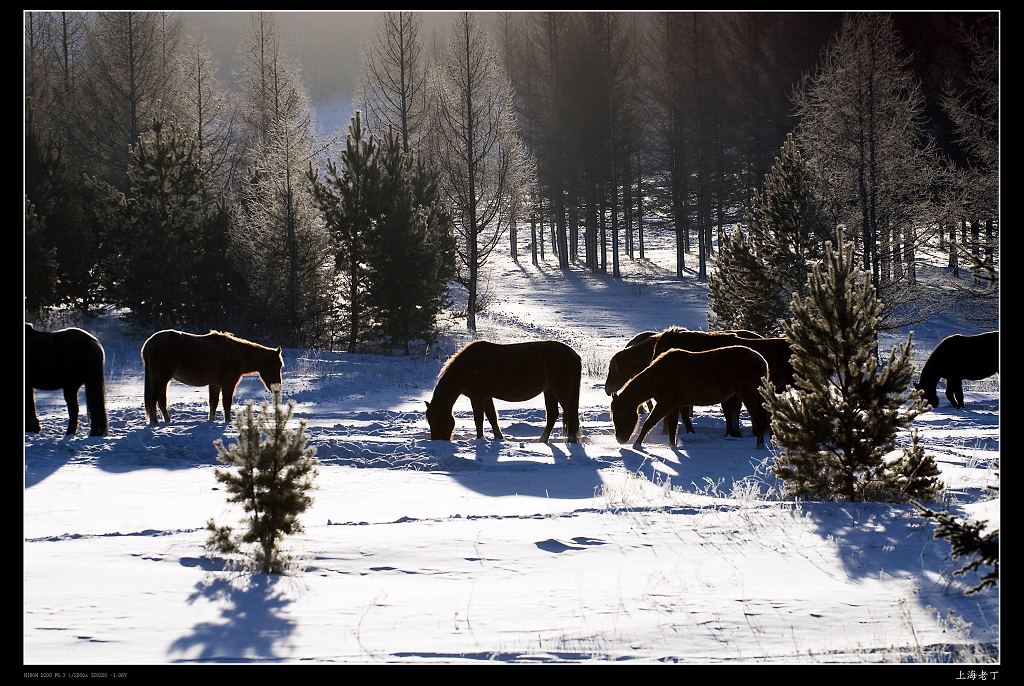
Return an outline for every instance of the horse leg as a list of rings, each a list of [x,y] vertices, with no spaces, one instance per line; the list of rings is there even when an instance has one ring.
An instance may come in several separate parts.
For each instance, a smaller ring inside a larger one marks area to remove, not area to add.
[[[680,417],[680,410],[677,408],[666,412],[663,421],[663,433],[667,436],[668,444],[675,447],[678,430],[678,425]]]
[[[753,432],[756,438],[756,448],[765,448],[764,434],[768,424],[767,413],[761,404],[761,399],[756,387],[753,391],[739,395],[739,399],[746,408],[751,418]]]
[[[63,390],[66,403],[67,403],[69,415],[69,422],[66,435],[74,435],[77,431],[78,419],[79,411],[78,394],[79,387],[71,386],[66,386]]]
[[[726,436],[731,437],[742,437],[739,418],[741,406],[741,401],[738,396],[732,396],[722,403],[722,408],[726,421]]]
[[[563,414],[563,426],[565,431],[567,443],[579,443],[580,437],[580,424],[578,406],[578,398],[573,405],[572,399],[568,403],[564,401],[561,403]]]
[[[476,439],[483,439],[484,402],[474,397],[470,397],[474,417],[474,421],[477,433]]]
[[[216,417],[216,411],[217,409],[221,391],[220,387],[214,384],[210,384],[209,389],[209,421],[215,421]]]
[[[146,362],[144,377],[144,403],[147,422],[152,425],[158,424],[157,408],[156,385],[153,372],[150,368],[150,364]]]
[[[964,405],[963,400],[963,396],[962,379],[947,379],[946,396],[952,406],[958,409],[962,409]]]
[[[167,389],[170,379],[158,386],[156,401],[163,415],[165,422],[169,423],[170,421],[167,406]],[[156,416],[154,411],[154,423],[156,423],[155,417]]]
[[[643,424],[637,439],[634,444],[634,447],[639,447],[644,438],[657,423],[663,418],[670,409],[661,403],[657,403]]]
[[[675,423],[678,424],[679,419],[682,418],[686,433],[695,433],[695,432],[692,422],[693,410],[693,406],[680,406],[676,411]]]
[[[34,398],[34,391],[31,385],[26,384],[26,432],[38,433],[42,430],[37,416]]]
[[[222,388],[224,420],[226,424],[231,422],[233,397],[234,392],[238,382],[238,378],[234,380],[224,384]]]
[[[494,434],[494,439],[500,441],[504,438],[498,426],[496,410],[493,402],[493,398],[489,398],[485,407],[485,412]]]
[[[956,388],[960,381],[948,377],[947,381],[945,394],[951,406],[955,408],[959,407],[956,397]]]
[[[556,395],[549,390],[545,390],[544,395],[546,411],[546,423],[545,428],[540,438],[541,442],[546,443],[548,442],[550,434],[559,415],[559,407]]]

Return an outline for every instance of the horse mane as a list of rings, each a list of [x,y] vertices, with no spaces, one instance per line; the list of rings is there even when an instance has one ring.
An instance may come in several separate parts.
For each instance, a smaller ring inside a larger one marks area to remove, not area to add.
[[[265,346],[261,344],[241,338],[231,332],[211,329],[207,335],[214,334],[225,338],[235,343],[250,347],[262,349],[268,351],[276,351],[274,347]]]
[[[435,380],[440,380],[445,374],[453,363],[459,356],[464,351],[471,345],[477,341],[470,341],[459,348],[456,352],[452,354],[442,367]]]
[[[692,332],[685,327],[679,326],[674,325],[667,328],[662,331],[661,334],[670,333],[677,333]]]

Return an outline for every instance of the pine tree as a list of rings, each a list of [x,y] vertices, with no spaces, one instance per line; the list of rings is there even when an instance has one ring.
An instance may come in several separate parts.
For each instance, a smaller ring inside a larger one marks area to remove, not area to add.
[[[765,262],[750,235],[742,229],[738,229],[726,238],[720,246],[717,262],[709,280],[709,327],[713,330],[744,329],[766,334],[777,334],[780,326],[781,315],[776,285],[772,280]]]
[[[25,197],[25,305],[27,310],[31,312],[37,311],[40,307],[53,304],[56,298],[57,275],[56,270],[55,248],[45,245],[45,222],[36,212],[30,200]]]
[[[362,123],[361,114],[358,110],[351,120],[345,150],[341,156],[341,168],[328,159],[325,180],[320,181],[318,172],[310,165],[307,175],[313,198],[323,215],[334,244],[336,269],[344,274],[347,283],[346,302],[348,326],[348,352],[355,352],[358,344],[365,339],[371,322],[365,313],[367,256],[379,219],[380,168],[378,158],[377,145],[372,136],[366,137]]]
[[[884,455],[893,449],[897,430],[908,427],[912,419],[927,408],[918,391],[905,392],[915,373],[910,358],[912,334],[904,346],[892,349],[886,364],[881,367],[874,351],[882,308],[868,275],[856,269],[850,244],[837,249],[827,245],[823,263],[816,266],[808,282],[806,298],[794,298],[784,330],[793,348],[794,385],[778,396],[769,382],[760,390],[772,418],[773,441],[783,449],[772,470],[785,481],[787,491],[798,496],[817,499],[837,498],[851,500],[925,498],[933,495],[939,486],[934,477],[938,472],[931,457],[923,454],[915,439],[899,460],[887,461]]]
[[[715,271],[711,278],[709,311],[715,315],[708,319],[715,329],[744,328],[771,335],[781,333],[782,322],[788,318],[790,299],[793,294],[803,295],[811,262],[820,258],[827,233],[820,200],[814,190],[813,173],[799,152],[794,136],[789,135],[764,182],[763,192],[754,191],[750,210],[746,217],[748,235],[736,237],[723,243]]]
[[[453,273],[453,241],[450,220],[441,207],[437,193],[436,175],[422,162],[415,162],[412,155],[404,153],[400,137],[391,131],[379,149],[380,181],[377,199],[380,215],[372,243],[368,245],[367,306],[374,321],[374,329],[392,345],[404,345],[415,339],[433,340],[436,335],[436,317],[447,304],[448,281]]]
[[[98,186],[105,194],[109,220],[112,224],[107,240],[108,250],[113,253],[108,260],[107,271],[116,282],[114,294],[118,301],[132,310],[134,316],[146,323],[184,323],[190,320],[196,300],[196,264],[203,251],[203,225],[200,197],[205,181],[195,140],[180,133],[176,125],[156,119],[132,148],[127,191],[124,195],[111,185],[99,181]]]
[[[206,547],[226,555],[240,555],[255,572],[282,574],[291,558],[281,550],[280,543],[284,536],[304,531],[299,516],[313,503],[311,492],[317,472],[314,447],[306,447],[305,421],[300,422],[298,430],[286,428],[292,418],[295,402],[290,400],[287,405],[276,405],[271,420],[268,405],[264,402],[260,416],[255,415],[252,402],[247,403],[245,412],[237,415],[238,442],[226,448],[221,439],[215,440],[219,461],[228,466],[215,470],[217,480],[225,485],[229,503],[241,503],[248,516],[245,530],[237,534],[230,526],[218,526],[211,518],[206,525],[210,532]]]

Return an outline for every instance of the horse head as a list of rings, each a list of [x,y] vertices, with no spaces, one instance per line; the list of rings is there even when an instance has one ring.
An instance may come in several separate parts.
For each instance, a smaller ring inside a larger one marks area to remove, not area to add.
[[[914,389],[920,391],[925,401],[930,405],[929,409],[933,409],[939,405],[939,402],[937,393],[937,389],[929,389],[924,387],[919,383],[914,384]]]
[[[262,361],[259,368],[258,373],[263,383],[267,390],[276,395],[281,394],[282,382],[282,374],[283,362],[282,347],[278,346],[275,350],[268,352]]]
[[[614,426],[616,439],[621,444],[627,443],[636,428],[639,415],[639,407],[635,407],[631,408],[624,404],[617,392],[611,394],[611,413]]]
[[[426,417],[430,428],[431,440],[443,440],[450,441],[454,432],[455,424],[455,420],[451,411],[446,411],[436,404],[432,406],[430,402],[425,401],[426,407]]]

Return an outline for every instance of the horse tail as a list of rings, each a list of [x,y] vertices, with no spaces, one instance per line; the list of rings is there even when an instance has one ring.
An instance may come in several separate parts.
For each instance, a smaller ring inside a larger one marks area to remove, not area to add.
[[[572,377],[568,391],[567,407],[563,407],[563,432],[566,437],[567,442],[579,442],[581,433],[579,415],[580,390],[582,378],[582,361],[577,353],[573,358]]]
[[[144,343],[141,352],[144,368],[144,395],[145,413],[147,422],[154,422],[156,419],[156,399],[153,384],[153,376],[149,359],[147,345]],[[153,415],[150,414],[150,408],[153,408]]]
[[[90,421],[90,436],[105,436],[108,432],[108,419],[105,404],[105,382],[104,378],[105,354],[101,345],[96,343],[96,354],[90,362],[85,385],[87,409]]]

